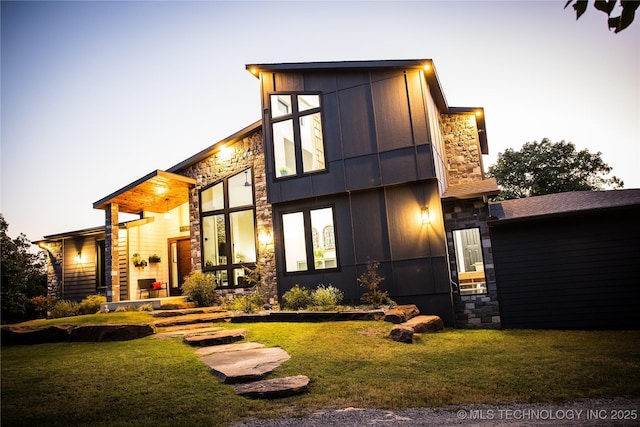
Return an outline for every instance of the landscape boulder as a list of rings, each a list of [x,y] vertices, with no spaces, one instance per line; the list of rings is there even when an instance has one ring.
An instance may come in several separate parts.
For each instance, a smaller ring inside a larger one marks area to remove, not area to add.
[[[437,332],[444,329],[444,324],[442,320],[439,316],[431,315],[419,315],[403,323],[403,325],[407,326],[412,327],[415,333]]]
[[[194,346],[201,346],[201,347],[234,343],[234,342],[242,340],[246,337],[247,329],[234,329],[232,330],[224,330],[216,332],[184,336],[183,341],[187,344]]]
[[[119,341],[123,341],[136,339],[151,335],[156,332],[156,328],[151,324],[102,324],[100,325],[83,325],[74,327],[71,331],[69,337],[69,341],[78,342],[96,342]]]
[[[219,377],[226,384],[231,384],[262,380],[265,375],[271,372],[284,362],[290,359],[290,355],[284,350],[278,347],[268,347],[239,351],[216,353],[205,356],[199,359],[211,369],[212,373]]]
[[[397,325],[391,330],[390,334],[390,338],[395,341],[405,343],[413,343],[414,328],[404,325]]]
[[[70,332],[75,327],[72,325],[53,325],[42,327],[16,326],[3,327],[1,330],[1,341],[3,346],[10,345],[27,345],[68,341]]]
[[[384,320],[388,322],[396,324],[400,324],[405,322],[410,319],[420,314],[420,312],[417,306],[413,304],[408,304],[406,305],[399,305],[393,308],[388,310],[385,314]]]

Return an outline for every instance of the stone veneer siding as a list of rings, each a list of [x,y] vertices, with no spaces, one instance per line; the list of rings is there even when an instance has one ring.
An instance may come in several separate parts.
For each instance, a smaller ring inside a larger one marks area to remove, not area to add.
[[[481,199],[469,199],[465,200],[443,200],[443,210],[449,255],[451,276],[454,282],[458,284],[457,265],[452,230],[471,228],[479,228],[481,239],[487,289],[487,294],[471,295],[460,295],[458,291],[453,292],[456,326],[462,328],[497,328],[501,326],[496,283],[490,235],[487,223],[488,211],[487,204]]]
[[[47,289],[48,295],[57,298],[63,298],[63,293],[62,269],[63,261],[63,244],[61,240],[56,242],[47,242],[46,246],[47,264],[47,268],[46,272],[47,276]]]
[[[448,171],[448,185],[454,185],[461,184],[481,180],[484,178],[482,159],[477,133],[478,132],[474,114],[444,114],[440,116],[441,122],[441,128],[444,140],[446,157],[446,163]]]
[[[197,181],[195,187],[190,190],[189,200],[192,271],[200,271],[202,267],[201,234],[199,196],[201,190],[225,177],[249,167],[253,167],[256,223],[256,231],[259,236],[268,236],[267,240],[258,238],[258,255],[257,264],[262,267],[263,272],[262,281],[263,291],[268,299],[272,298],[277,302],[277,285],[272,224],[272,211],[271,206],[267,201],[265,169],[262,136],[262,132],[258,131],[226,147],[224,151],[218,150],[210,156],[178,173],[192,178]],[[225,297],[231,294],[244,294],[250,292],[250,289],[234,288],[220,291]]]

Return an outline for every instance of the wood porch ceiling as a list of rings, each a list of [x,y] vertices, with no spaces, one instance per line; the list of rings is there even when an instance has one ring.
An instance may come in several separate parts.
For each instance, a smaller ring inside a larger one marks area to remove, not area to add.
[[[145,211],[163,213],[176,207],[188,201],[189,197],[189,188],[197,183],[194,179],[160,170],[156,170],[93,204],[93,209],[106,209],[109,204],[117,204],[119,212],[135,214]]]

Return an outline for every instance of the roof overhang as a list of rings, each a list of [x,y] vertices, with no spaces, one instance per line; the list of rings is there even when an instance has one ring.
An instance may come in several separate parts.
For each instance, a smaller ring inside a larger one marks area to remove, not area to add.
[[[442,199],[465,199],[496,196],[499,192],[499,189],[495,178],[487,178],[487,179],[454,185],[449,186],[445,192],[441,196]]]
[[[412,59],[408,60],[382,60],[360,61],[342,61],[320,62],[290,63],[250,64],[246,64],[246,69],[259,79],[262,72],[292,72],[315,71],[358,70],[393,69],[418,69],[423,71],[430,91],[435,103],[442,112],[446,112],[448,107],[435,67],[431,59]]]
[[[106,209],[109,204],[117,204],[119,212],[138,214],[144,211],[159,212],[165,212],[183,204],[189,200],[189,188],[197,183],[194,179],[165,171],[156,170],[98,201],[93,204],[93,209]]]

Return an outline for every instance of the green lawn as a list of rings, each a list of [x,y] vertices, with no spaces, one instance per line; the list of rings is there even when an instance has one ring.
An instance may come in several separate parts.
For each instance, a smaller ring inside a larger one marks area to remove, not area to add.
[[[640,331],[608,331],[454,330],[418,336],[413,344],[396,343],[386,338],[392,325],[382,322],[332,322],[328,323],[279,323],[223,324],[225,328],[248,328],[250,340],[285,348],[293,357],[274,372],[274,376],[306,374],[312,381],[310,394],[270,401],[252,400],[236,396],[231,387],[222,384],[180,339],[159,339],[151,337],[133,341],[109,343],[62,343],[2,348],[2,425],[169,426],[225,426],[248,416],[271,417],[291,412],[294,405],[297,413],[323,408],[354,406],[388,408],[429,407],[475,403],[531,402],[555,402],[598,397],[640,397]]]

